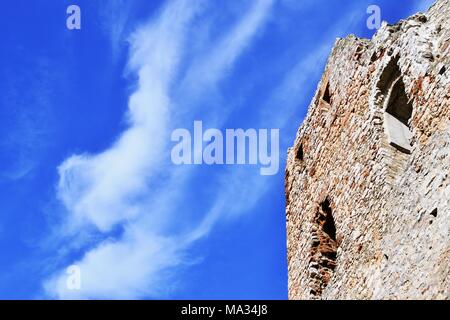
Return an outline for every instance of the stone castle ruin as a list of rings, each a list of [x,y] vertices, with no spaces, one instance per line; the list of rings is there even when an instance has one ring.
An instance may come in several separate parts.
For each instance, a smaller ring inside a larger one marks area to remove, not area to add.
[[[289,149],[285,180],[288,247],[289,299],[450,299],[450,80],[450,0],[439,0],[424,14],[417,14],[394,25],[384,24],[371,40],[357,38],[353,36],[337,40],[305,119],[299,130],[293,147]]]

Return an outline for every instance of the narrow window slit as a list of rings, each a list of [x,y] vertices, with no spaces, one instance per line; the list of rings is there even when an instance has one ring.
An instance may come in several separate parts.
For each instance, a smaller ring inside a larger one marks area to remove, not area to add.
[[[314,228],[313,226],[310,266],[310,291],[313,297],[319,297],[330,281],[334,272],[336,265],[337,251],[336,228],[329,200],[327,199],[321,203],[313,220]]]
[[[297,149],[296,156],[296,158],[297,160],[302,161],[304,160],[303,147],[301,143]]]
[[[436,208],[435,209],[434,208],[430,214],[434,217],[437,217],[437,208]]]
[[[331,104],[331,98],[329,86],[329,83],[327,83],[322,99],[329,104]]]

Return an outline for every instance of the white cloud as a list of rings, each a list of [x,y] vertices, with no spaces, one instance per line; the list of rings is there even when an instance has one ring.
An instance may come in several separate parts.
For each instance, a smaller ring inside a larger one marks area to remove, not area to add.
[[[118,223],[134,217],[141,212],[136,205],[136,199],[148,192],[146,185],[161,157],[166,144],[168,115],[171,102],[168,91],[183,49],[183,43],[187,25],[194,15],[196,7],[187,1],[176,1],[166,8],[158,20],[140,28],[131,38],[131,54],[129,68],[137,72],[139,77],[138,88],[130,97],[128,116],[131,127],[123,133],[110,149],[96,155],[75,155],[66,160],[59,168],[60,179],[58,187],[60,197],[72,215],[73,220],[79,223],[92,223],[102,231],[108,231]]]
[[[206,85],[214,84],[223,77],[225,76],[228,70],[234,63],[236,59],[250,43],[252,39],[260,29],[261,26],[267,19],[274,0],[259,0],[253,6],[249,8],[243,19],[236,24],[229,33],[218,42],[210,45],[212,49],[199,57],[193,64],[184,82],[189,85],[189,91],[202,89]]]
[[[155,236],[150,234],[145,230],[135,225],[128,229],[120,241],[107,240],[86,254],[81,261],[76,264],[80,270],[80,290],[70,290],[66,284],[68,277],[64,270],[50,279],[45,285],[48,292],[56,292],[59,299],[134,299],[144,296],[164,296],[171,289],[166,278],[169,275],[165,274],[169,267],[179,265],[181,257],[178,250],[182,249],[174,239]]]
[[[50,277],[43,286],[49,296],[59,298],[134,298],[163,295],[169,291],[167,278],[172,267],[191,263],[190,259],[183,259],[185,250],[192,242],[204,236],[208,232],[201,232],[194,236],[190,233],[167,233],[170,218],[173,225],[182,217],[172,220],[177,213],[175,200],[186,186],[192,172],[192,168],[181,168],[172,172],[167,171],[167,165],[163,160],[168,151],[170,121],[174,121],[173,109],[181,106],[175,104],[171,96],[171,91],[186,49],[191,23],[204,7],[203,1],[176,0],[168,3],[159,16],[137,30],[130,38],[130,54],[128,69],[138,74],[138,89],[130,96],[128,113],[129,127],[110,148],[98,154],[72,155],[59,166],[58,196],[68,210],[67,228],[74,233],[94,227],[107,237],[117,226],[124,230],[120,238],[108,238],[89,251],[80,259],[74,262],[81,270],[81,291],[67,291],[66,281],[67,277],[63,270]],[[204,67],[197,61],[191,70],[206,68],[211,70],[208,80],[209,84],[213,84],[221,79],[224,73],[231,67],[264,22],[273,0],[259,0],[222,41],[218,48],[210,53]],[[163,170],[167,177],[162,185],[153,185]],[[198,73],[194,71],[195,76],[191,80],[198,83],[204,81],[201,75],[204,70]]]

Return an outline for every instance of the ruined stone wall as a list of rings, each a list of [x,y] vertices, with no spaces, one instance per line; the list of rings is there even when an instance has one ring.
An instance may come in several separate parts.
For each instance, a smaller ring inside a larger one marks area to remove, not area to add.
[[[450,134],[450,0],[439,0],[424,14],[418,14],[395,25],[383,25],[372,40],[360,39],[353,36],[337,40],[306,117],[299,130],[293,147],[289,149],[285,184],[288,245],[289,298],[295,299],[450,299]]]

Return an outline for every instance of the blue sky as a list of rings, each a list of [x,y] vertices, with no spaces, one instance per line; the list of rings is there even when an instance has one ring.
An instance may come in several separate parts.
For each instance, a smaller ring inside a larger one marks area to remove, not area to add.
[[[381,7],[382,19],[392,23],[428,7],[432,1],[314,1],[278,0],[228,1],[177,0],[173,1],[9,0],[2,3],[0,23],[0,206],[0,298],[12,299],[61,298],[280,299],[287,299],[287,277],[284,199],[284,177],[285,155],[305,114],[335,39],[353,33],[361,37],[372,37],[373,31],[366,28],[367,6],[375,3]],[[280,169],[277,175],[261,176],[257,167],[248,165],[176,166],[170,161],[170,133],[177,128],[192,129],[194,120],[201,120],[206,128],[280,128]],[[74,263],[81,269],[81,291],[67,291],[65,269]],[[72,3],[81,7],[81,30],[67,30],[66,9]]]

